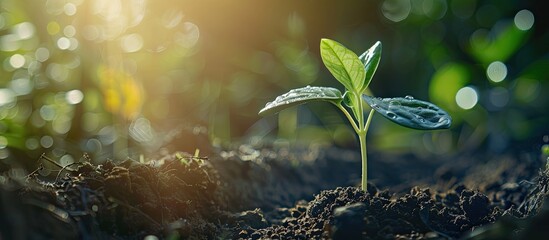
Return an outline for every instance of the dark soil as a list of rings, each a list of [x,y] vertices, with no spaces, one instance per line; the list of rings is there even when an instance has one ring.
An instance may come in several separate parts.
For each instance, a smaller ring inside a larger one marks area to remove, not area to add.
[[[67,166],[61,170],[42,166],[24,178],[10,170],[0,177],[0,239],[142,239],[148,236],[173,239],[456,239],[543,239],[549,232],[549,206],[545,203],[549,182],[549,175],[540,156],[524,154],[506,154],[495,156],[474,155],[432,160],[419,159],[411,155],[390,156],[373,153],[370,157],[371,180],[366,193],[358,189],[360,162],[356,151],[333,148],[310,148],[297,151],[258,149],[243,145],[232,151],[223,151],[207,159],[178,153],[145,163],[129,160],[120,163],[106,162],[97,166],[89,159]]]

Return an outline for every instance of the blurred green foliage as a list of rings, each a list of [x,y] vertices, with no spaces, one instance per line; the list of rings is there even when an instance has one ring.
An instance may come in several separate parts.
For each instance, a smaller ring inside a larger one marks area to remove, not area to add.
[[[320,104],[301,106],[269,118],[260,119],[256,114],[266,101],[292,88],[309,84],[335,87],[327,70],[321,66],[318,45],[321,38],[326,37],[338,40],[357,52],[362,52],[377,40],[383,41],[384,53],[375,80],[368,91],[377,96],[394,97],[409,95],[430,101],[448,110],[455,122],[452,130],[426,133],[376,121],[370,131],[372,147],[413,152],[417,154],[448,154],[481,148],[496,151],[549,134],[548,96],[543,93],[548,89],[549,45],[548,20],[540,1],[454,0],[399,0],[334,2],[325,0],[313,1],[234,1],[60,0],[0,0],[0,159],[5,164],[33,163],[42,152],[69,163],[87,152],[100,159],[153,153],[170,144],[178,150],[191,152],[204,146],[189,139],[206,128],[213,145],[245,140],[255,143],[270,141],[286,145],[299,140],[316,144],[335,144],[346,147],[356,147],[353,133],[336,109]],[[189,136],[178,140],[177,135]]]

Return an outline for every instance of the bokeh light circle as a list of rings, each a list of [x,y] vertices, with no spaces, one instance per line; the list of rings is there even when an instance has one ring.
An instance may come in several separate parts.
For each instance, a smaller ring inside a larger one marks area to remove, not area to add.
[[[39,141],[35,138],[29,138],[25,141],[25,145],[27,149],[32,150],[38,149],[40,146],[40,145]]]
[[[385,0],[383,3],[381,8],[383,16],[389,20],[395,22],[399,22],[407,18],[409,15],[411,11],[411,4],[410,0]]]
[[[72,16],[76,14],[77,10],[77,8],[75,4],[73,3],[68,3],[66,4],[65,4],[63,8],[64,12],[67,16]]]
[[[67,37],[74,37],[76,34],[76,29],[73,25],[70,25],[66,26],[63,30],[63,34]]]
[[[70,39],[66,38],[67,37],[62,37],[58,39],[57,43],[57,47],[62,50],[66,50],[70,48],[71,44],[71,43]]]
[[[54,141],[52,137],[50,136],[45,136],[41,137],[40,141],[40,145],[45,148],[49,148],[53,146]]]
[[[39,62],[44,62],[49,59],[50,55],[49,49],[42,47],[37,49],[36,48],[35,55],[36,60],[41,61]]]
[[[506,78],[507,74],[507,68],[505,64],[499,61],[495,61],[495,62],[490,63],[486,71],[487,76],[491,81],[496,82],[500,82],[504,80]]]
[[[473,108],[478,102],[479,97],[477,91],[472,87],[468,87],[468,86],[460,89],[457,93],[455,98],[456,100],[457,105],[461,108],[467,110]]]
[[[143,39],[140,34],[133,33],[125,36],[121,38],[121,42],[120,42],[122,50],[129,53],[140,51],[143,46]]]
[[[16,69],[23,67],[26,61],[24,56],[20,54],[14,54],[14,55],[10,57],[9,62],[12,67]]]
[[[66,101],[70,104],[76,104],[80,103],[83,99],[84,98],[84,94],[79,90],[72,90],[67,92],[65,98],[66,96]]]
[[[535,19],[533,13],[530,11],[525,9],[520,11],[515,15],[514,19],[514,23],[517,28],[524,31],[528,30],[534,25]]]

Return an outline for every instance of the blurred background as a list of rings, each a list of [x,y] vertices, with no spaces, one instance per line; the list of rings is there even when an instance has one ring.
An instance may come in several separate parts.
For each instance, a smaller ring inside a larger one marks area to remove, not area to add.
[[[245,142],[255,145],[294,146],[305,143],[319,146],[332,145],[345,148],[357,148],[355,134],[337,108],[325,103],[313,103],[284,111],[277,115],[261,118],[257,114],[264,104],[290,89],[307,85],[330,86],[343,89],[322,64],[319,54],[320,38],[332,38],[360,54],[378,40],[384,44],[380,65],[369,90],[378,97],[395,97],[409,95],[435,103],[449,112],[454,120],[451,130],[427,132],[406,129],[376,116],[369,132],[369,146],[382,151],[408,152],[419,155],[449,155],[479,150],[497,153],[512,148],[534,151],[549,147],[549,95],[549,19],[542,9],[543,1],[440,0],[329,1],[325,0],[280,1],[92,0],[0,0],[0,167],[32,166],[43,153],[64,165],[77,161],[86,151],[95,160],[149,157],[161,151],[199,151],[206,156],[211,146],[222,147]]]

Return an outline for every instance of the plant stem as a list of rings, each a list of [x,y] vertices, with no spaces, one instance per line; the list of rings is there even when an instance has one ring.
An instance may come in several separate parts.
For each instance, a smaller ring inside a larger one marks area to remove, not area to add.
[[[364,128],[364,129],[365,134],[368,130],[373,116],[375,112],[374,109],[371,109],[365,125]]]
[[[363,129],[362,130],[357,132],[359,139],[361,151],[362,169],[361,189],[365,192],[367,191],[367,153],[366,138],[367,132],[371,122],[373,115],[375,111],[371,108],[370,112]]]
[[[367,157],[366,138],[367,132],[371,122],[373,115],[375,111],[371,108],[368,118],[364,124],[364,119],[362,107],[363,107],[361,100],[359,103],[359,113],[360,119],[357,115],[358,126],[354,119],[346,109],[340,104],[335,104],[345,115],[348,119],[358,136],[361,150],[362,173],[361,184],[361,189],[366,192],[367,190]]]
[[[361,187],[362,191],[366,192],[367,190],[367,158],[366,139],[366,131],[361,131],[363,132],[357,135],[359,135],[359,139],[361,151],[362,169]]]
[[[356,93],[358,105],[358,114],[357,116],[359,127],[361,130],[365,131],[368,130],[364,128],[365,124],[364,119],[364,111],[363,102],[364,102],[361,97],[361,93],[357,94]],[[364,134],[365,136],[365,133]]]
[[[345,108],[340,104],[335,104],[345,115],[351,124],[356,133],[360,132],[360,130],[356,124],[353,118]]]

